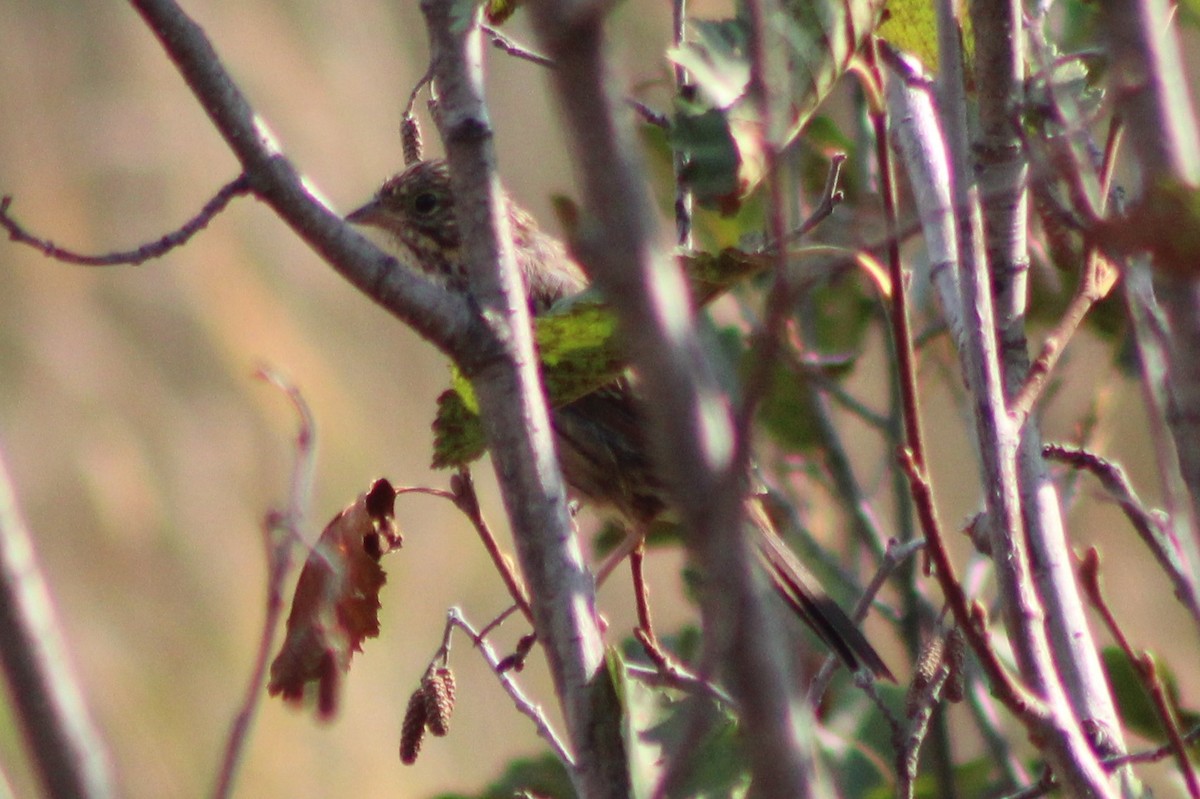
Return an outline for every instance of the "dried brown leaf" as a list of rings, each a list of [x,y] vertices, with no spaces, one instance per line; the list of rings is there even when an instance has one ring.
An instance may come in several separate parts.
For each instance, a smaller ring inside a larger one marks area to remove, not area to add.
[[[297,583],[282,647],[271,666],[268,690],[272,696],[279,695],[286,701],[299,702],[315,693],[317,717],[328,720],[336,711],[340,676],[348,670],[353,652],[361,651],[363,639],[379,635],[379,591],[387,579],[379,561],[383,554],[400,546],[402,540],[394,520],[395,488],[385,479],[378,480],[328,524],[304,565]]]

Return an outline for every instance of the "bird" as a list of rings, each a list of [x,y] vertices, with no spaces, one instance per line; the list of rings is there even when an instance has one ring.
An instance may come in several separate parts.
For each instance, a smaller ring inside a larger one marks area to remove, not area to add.
[[[599,582],[619,560],[637,546],[652,523],[669,514],[668,493],[653,464],[634,379],[624,376],[551,411],[551,419],[556,449],[565,482],[576,500],[619,518],[633,532],[596,573]],[[443,158],[419,161],[388,179],[368,202],[346,216],[347,222],[382,230],[413,257],[416,266],[452,291],[470,292],[462,254],[462,236],[455,209],[448,164]],[[776,592],[852,673],[864,668],[876,677],[895,681],[886,664],[851,619],[825,592],[779,537],[760,503],[748,500],[757,551]],[[501,198],[509,219],[517,263],[523,279],[531,311],[535,316],[549,310],[556,302],[587,289],[586,274],[559,239],[541,230],[533,216],[504,192]]]

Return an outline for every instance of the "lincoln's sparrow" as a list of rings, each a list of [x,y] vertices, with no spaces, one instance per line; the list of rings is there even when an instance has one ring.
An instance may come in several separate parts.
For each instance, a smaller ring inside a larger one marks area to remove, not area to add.
[[[616,511],[640,533],[666,511],[665,491],[652,466],[639,412],[630,383],[621,379],[553,411],[552,420],[559,459],[567,484],[581,500]],[[445,280],[451,290],[468,290],[461,254],[461,238],[453,204],[447,164],[439,159],[420,162],[388,180],[371,201],[348,216],[347,221],[384,229],[409,251],[423,270]],[[881,659],[847,616],[821,590],[813,590],[814,581],[769,528],[759,507],[750,516],[757,520],[759,548],[777,590],[800,616],[852,671],[864,665],[878,676],[891,677]],[[559,299],[582,290],[587,284],[582,271],[558,240],[540,230],[531,216],[506,197],[517,257],[533,313],[541,313]]]

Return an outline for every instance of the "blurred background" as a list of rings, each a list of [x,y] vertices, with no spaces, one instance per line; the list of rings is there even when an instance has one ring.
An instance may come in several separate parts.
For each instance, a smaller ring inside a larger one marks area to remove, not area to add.
[[[130,797],[186,797],[208,792],[251,666],[264,611],[263,513],[285,499],[296,420],[282,396],[251,376],[264,363],[290,377],[302,390],[318,420],[319,460],[307,537],[314,541],[325,522],[381,475],[400,485],[447,486],[448,476],[428,470],[434,398],[448,383],[444,357],[343,282],[265,208],[241,198],[188,245],[142,267],[83,268],[54,263],[25,247],[0,241],[0,442],[94,715],[110,746],[123,789]],[[87,254],[133,248],[183,224],[239,168],[139,16],[124,3],[7,0],[0,9],[0,193],[13,195],[12,214],[35,233]],[[387,559],[381,635],[354,658],[338,718],[327,726],[274,700],[263,702],[241,769],[238,795],[272,797],[420,797],[440,791],[479,791],[513,755],[543,751],[540,742],[464,642],[454,656],[460,699],[449,738],[428,741],[415,767],[401,767],[396,752],[403,707],[440,640],[445,608],[457,604],[479,626],[508,604],[466,522],[444,501],[402,496],[396,508],[406,547]],[[424,28],[415,3],[309,0],[199,0],[185,4],[291,159],[343,213],[359,205],[402,161],[397,130],[402,106],[425,65]],[[489,90],[502,171],[511,191],[547,221],[550,193],[573,190],[557,123],[537,67],[496,54],[489,56]],[[1076,542],[1103,545],[1123,569],[1105,572],[1115,602],[1142,640],[1177,664],[1194,663],[1195,633],[1120,517],[1087,489],[1073,526]],[[1090,408],[1100,412],[1100,451],[1122,459],[1148,500],[1156,499],[1137,388],[1121,379],[1101,345],[1082,341],[1067,355],[1068,380],[1049,408],[1047,437],[1067,437]],[[957,527],[975,507],[974,463],[949,391],[928,393],[939,499],[946,524]],[[644,85],[666,79],[667,4],[624,4],[617,10],[613,41],[625,83]],[[0,763],[20,796],[36,795],[18,732],[6,708],[0,708]],[[656,613],[668,629],[690,613],[678,597],[678,555],[666,552],[655,561]],[[877,340],[852,382],[878,408],[884,364]],[[616,630],[629,628],[625,583],[617,580],[601,597]],[[887,484],[878,447],[862,442],[858,455],[869,487]],[[489,519],[505,530],[486,463],[476,473]],[[552,708],[546,675],[536,654],[521,681]],[[1184,699],[1195,702],[1200,679],[1184,673]],[[506,646],[526,630],[510,621],[498,638]],[[520,13],[507,30],[532,42]],[[427,125],[429,151],[441,150]]]

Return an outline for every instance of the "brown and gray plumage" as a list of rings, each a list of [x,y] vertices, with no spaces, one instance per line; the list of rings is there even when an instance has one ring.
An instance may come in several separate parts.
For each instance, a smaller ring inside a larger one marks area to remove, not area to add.
[[[429,274],[443,278],[451,289],[466,291],[468,286],[461,254],[461,235],[454,209],[447,166],[444,160],[421,161],[386,181],[372,200],[346,217],[352,223],[371,226],[387,231],[415,257],[417,265]],[[558,240],[540,231],[533,218],[505,195],[518,265],[527,282],[526,288],[534,314],[544,311],[558,299],[576,293],[587,286],[586,278]],[[545,268],[547,264],[557,265],[554,269]]]
[[[552,412],[556,446],[565,481],[580,500],[614,511],[642,533],[666,511],[665,490],[652,465],[643,424],[630,382],[621,379]],[[454,209],[447,164],[440,160],[422,161],[388,180],[372,200],[346,217],[349,222],[383,229],[412,254],[421,270],[445,280],[449,289],[468,291],[467,278],[461,256],[461,235]],[[893,679],[885,664],[846,614],[816,586],[816,582],[772,530],[759,503],[751,503],[758,548],[776,591],[851,671],[865,666],[877,676]],[[517,258],[533,313],[541,313],[560,299],[586,288],[586,277],[558,240],[541,231],[532,217],[505,195]]]

